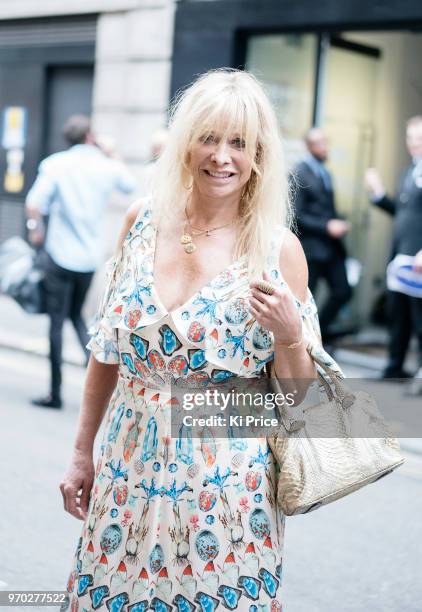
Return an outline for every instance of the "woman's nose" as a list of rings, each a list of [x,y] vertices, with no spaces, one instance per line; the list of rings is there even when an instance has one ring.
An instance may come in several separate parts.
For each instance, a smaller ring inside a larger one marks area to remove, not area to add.
[[[211,155],[211,160],[216,163],[220,165],[230,162],[230,157],[228,148],[226,143],[219,143],[214,149]]]

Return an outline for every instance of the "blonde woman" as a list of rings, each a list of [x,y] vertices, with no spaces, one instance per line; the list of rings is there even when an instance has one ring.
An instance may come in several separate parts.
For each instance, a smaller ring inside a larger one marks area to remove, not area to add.
[[[210,433],[205,444],[186,438],[170,437],[169,384],[184,382],[208,386],[234,376],[247,378],[262,377],[266,363],[272,362],[279,378],[313,378],[316,374],[303,339],[304,321],[318,332],[314,301],[307,292],[307,265],[300,243],[287,227],[290,216],[282,147],[274,112],[258,81],[249,73],[223,69],[205,74],[181,94],[173,109],[167,145],[157,164],[152,198],[134,205],[129,211],[90,346],[93,356],[90,360],[72,463],[61,485],[66,511],[85,521],[68,587],[73,607],[92,609],[104,605],[114,610],[213,610],[217,607],[246,611],[282,609],[281,576],[284,518],[275,503],[276,469],[265,436],[240,440],[215,440]],[[94,439],[108,405],[106,426],[96,471],[92,459]]]

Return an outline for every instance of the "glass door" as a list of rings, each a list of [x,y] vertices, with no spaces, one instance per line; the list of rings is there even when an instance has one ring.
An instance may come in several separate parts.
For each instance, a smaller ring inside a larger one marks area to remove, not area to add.
[[[327,132],[331,145],[330,158],[327,164],[334,178],[337,210],[350,221],[352,228],[346,239],[348,254],[358,259],[362,265],[362,278],[355,290],[352,301],[339,314],[338,325],[344,321],[345,326],[358,324],[367,317],[368,301],[364,299],[370,290],[368,284],[372,278],[367,248],[369,235],[369,214],[370,206],[364,185],[364,171],[370,166],[374,135],[373,117],[375,88],[377,65],[377,57],[372,54],[341,47],[332,42],[326,57],[324,92],[321,113],[321,125]]]
[[[369,202],[364,187],[363,177],[365,169],[370,165],[374,134],[373,119],[375,87],[378,53],[375,49],[324,34],[271,34],[253,36],[248,40],[246,67],[262,81],[275,106],[285,142],[289,165],[292,166],[301,159],[305,151],[304,134],[313,125],[324,127],[330,140],[331,150],[328,165],[333,175],[338,212],[350,221],[352,229],[346,240],[349,255],[358,259],[363,264],[363,278],[354,292],[353,300],[341,310],[337,324],[341,327],[348,327],[360,324],[368,315],[369,306],[367,298],[374,273],[367,252],[369,233]]]
[[[311,126],[313,115],[315,79],[315,69],[317,64],[318,38],[315,34],[295,34],[277,35],[259,35],[250,37],[248,45],[245,67],[260,79],[275,107],[285,141],[287,159],[290,166],[294,165],[302,156],[304,152],[303,138],[306,131]]]

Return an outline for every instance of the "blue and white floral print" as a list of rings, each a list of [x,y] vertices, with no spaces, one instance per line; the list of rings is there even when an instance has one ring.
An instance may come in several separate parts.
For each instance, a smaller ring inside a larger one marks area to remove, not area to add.
[[[234,376],[252,378],[263,374],[264,365],[273,358],[273,336],[250,316],[247,297],[249,281],[244,257],[238,259],[175,311],[168,313],[156,292],[153,275],[156,229],[151,220],[151,209],[142,210],[117,256],[108,263],[108,281],[89,346],[98,361],[119,366],[119,380],[111,399],[90,504],[67,587],[72,611],[107,609],[114,612],[169,611],[212,611],[216,608],[249,612],[273,612],[281,610],[281,591],[284,517],[275,504],[276,466],[265,438],[217,439],[210,428],[201,443],[186,436],[173,439],[170,434],[170,384],[181,380],[205,385]],[[318,345],[319,330],[316,306],[311,294],[305,304],[295,300],[303,320],[306,337]],[[267,272],[277,285],[286,287],[277,263],[284,229],[280,227],[275,232],[268,258]],[[332,359],[319,347],[323,359],[333,367]]]

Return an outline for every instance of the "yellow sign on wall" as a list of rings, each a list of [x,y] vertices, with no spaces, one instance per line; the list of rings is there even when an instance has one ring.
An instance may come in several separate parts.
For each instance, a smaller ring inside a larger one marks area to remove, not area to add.
[[[6,192],[13,193],[17,193],[21,192],[24,186],[24,176],[22,169],[24,158],[24,149],[26,142],[27,120],[27,112],[26,108],[18,106],[11,106],[4,109],[3,114],[1,144],[6,151],[6,171],[4,177],[3,185]]]
[[[4,109],[3,115],[2,138],[2,147],[7,150],[15,148],[22,149],[26,145],[27,112],[24,107],[15,106],[11,106]]]
[[[6,192],[13,193],[18,193],[22,191],[24,184],[24,176],[22,172],[16,173],[18,174],[13,174],[7,171],[4,177],[4,188]]]

